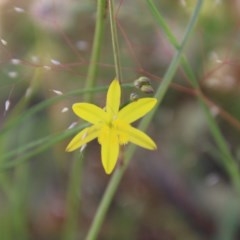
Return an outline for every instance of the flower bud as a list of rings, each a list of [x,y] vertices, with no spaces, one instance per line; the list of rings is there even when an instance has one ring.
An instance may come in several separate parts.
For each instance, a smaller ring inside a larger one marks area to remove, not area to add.
[[[152,86],[151,87],[151,83],[150,79],[144,76],[142,76],[140,77],[134,81],[134,86],[142,91],[142,92],[146,93],[150,94],[148,93],[152,93],[154,92]]]
[[[154,91],[151,85],[144,85],[139,89],[143,92],[149,94],[153,93]]]
[[[144,76],[142,76],[140,77],[134,81],[134,83],[135,87],[140,89],[143,85],[150,85],[151,83],[150,84],[150,79]]]
[[[130,100],[131,102],[136,101],[139,97],[136,93],[132,92],[130,95]]]

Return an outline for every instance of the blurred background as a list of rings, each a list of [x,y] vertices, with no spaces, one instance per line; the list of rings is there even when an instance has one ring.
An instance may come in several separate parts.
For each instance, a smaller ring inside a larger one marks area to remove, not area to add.
[[[73,135],[69,133],[74,125],[84,123],[71,112],[72,103],[83,101],[83,94],[68,95],[71,91],[84,89],[92,47],[96,16],[96,1],[56,0],[0,0],[0,127],[0,239],[25,239],[43,240],[66,239],[84,239],[94,216],[95,212],[110,178],[104,173],[100,159],[100,148],[96,140],[89,144],[79,165],[75,189],[75,200],[69,200],[71,178],[73,174],[73,164],[81,158],[80,153],[65,153],[65,147]],[[99,235],[98,239],[109,240],[131,239],[142,240],[185,240],[218,239],[223,240],[240,239],[239,223],[240,217],[239,199],[236,194],[227,172],[219,157],[220,153],[210,133],[206,118],[197,98],[196,93],[183,71],[180,67],[168,92],[148,130],[148,134],[157,142],[158,150],[153,152],[138,148],[112,202]],[[197,26],[185,51],[193,71],[197,78],[209,108],[219,126],[231,152],[237,162],[240,158],[239,138],[240,122],[240,70],[239,66],[240,40],[240,1],[211,0],[205,1]],[[155,21],[144,0],[119,1],[116,4],[123,79],[123,83],[131,83],[141,76],[148,76],[156,90],[171,61],[175,51]],[[195,0],[154,1],[177,38],[180,42],[196,2]],[[96,87],[107,86],[115,77],[109,20],[106,16],[104,39],[101,52]],[[104,106],[106,92],[94,92],[93,104]],[[130,93],[135,92],[141,96],[145,95],[136,90],[123,88],[122,104],[128,102]],[[75,212],[75,226],[68,217],[69,207]]]

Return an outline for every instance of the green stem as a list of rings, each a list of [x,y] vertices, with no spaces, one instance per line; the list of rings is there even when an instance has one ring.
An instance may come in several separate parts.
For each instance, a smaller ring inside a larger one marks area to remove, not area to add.
[[[221,155],[222,163],[228,172],[234,186],[236,190],[240,193],[240,178],[239,169],[237,163],[233,158],[229,150],[226,142],[216,122],[209,109],[202,98],[201,94],[198,94],[198,99],[201,106],[205,114],[209,128],[216,143],[221,152],[220,157]],[[153,15],[172,45],[177,49],[179,48],[179,44],[174,35],[168,26],[155,5],[152,0],[146,0],[148,6]],[[186,75],[190,81],[193,87],[197,89],[200,93],[198,82],[185,56],[182,56],[181,60],[181,64],[184,71]]]
[[[15,118],[8,119],[8,120],[2,128],[1,127],[0,134],[0,138],[4,140],[5,134],[15,126],[27,120],[25,119],[45,109],[51,105],[61,100],[71,96],[78,96],[84,94],[88,94],[86,93],[92,94],[97,92],[106,91],[108,87],[106,86],[100,86],[102,87],[98,87],[87,89],[78,89],[64,94],[64,95],[53,97],[40,103],[35,106],[30,108],[28,111],[24,112],[20,115],[16,115]],[[129,84],[125,84],[126,88],[131,86]],[[0,145],[2,148],[2,141]]]
[[[118,40],[117,29],[116,24],[114,11],[113,0],[109,0],[109,10],[110,24],[111,30],[112,44],[113,48],[114,62],[116,74],[116,78],[121,82],[122,79],[121,72],[119,52],[119,47]]]
[[[157,22],[161,27],[165,34],[168,39],[173,46],[178,49],[180,45],[175,37],[172,33],[164,19],[161,15],[157,8],[153,2],[152,0],[146,0],[147,3],[150,10],[152,14],[155,18]]]
[[[68,183],[67,204],[67,219],[64,230],[63,235],[63,239],[67,239],[69,240],[77,238],[76,233],[77,233],[78,217],[80,206],[79,189],[79,185],[81,178],[82,174],[82,162],[83,154],[81,151],[81,156],[79,160],[79,154],[74,154],[73,159],[73,165],[71,170],[69,184]],[[98,65],[100,54],[104,33],[104,21],[106,14],[107,0],[98,0],[97,5],[96,26],[94,36],[93,46],[87,78],[85,86],[88,89],[95,87],[96,78],[98,70]],[[90,102],[93,96],[90,91],[84,95],[85,101]]]
[[[71,173],[69,177],[70,178],[67,199],[67,205],[66,209],[68,214],[67,217],[67,221],[64,229],[63,236],[62,240],[73,240],[78,238],[76,234],[77,234],[78,224],[78,219],[80,208],[81,199],[80,192],[80,187],[79,187],[81,180],[81,175],[79,172],[80,169],[82,169],[83,155],[82,151],[79,158],[79,153],[77,159],[74,159],[74,161],[72,165]]]
[[[27,188],[26,181],[28,177],[28,167],[29,166],[25,165],[15,169],[15,175],[13,179],[13,173],[9,175],[8,172],[0,172],[0,186],[2,195],[6,198],[6,204],[6,210],[8,207],[7,214],[9,215],[4,226],[4,231],[1,226],[0,232],[5,232],[5,239],[14,239],[18,237],[20,239],[29,239],[27,231],[27,219],[26,208],[27,192],[25,191]],[[7,114],[5,121],[7,123],[17,118],[18,115],[25,110],[33,94],[27,96],[23,96],[18,102],[11,112]],[[25,145],[29,131],[24,127],[30,128],[29,124],[22,127],[23,128],[16,129],[12,128],[15,135],[15,139],[18,144],[14,149],[17,157],[20,144]],[[0,161],[0,166],[2,166],[4,160],[3,156],[8,153],[8,145],[9,141],[9,136],[2,136],[1,131],[0,136],[0,150],[1,154]],[[32,94],[36,90],[40,72],[38,68],[35,71],[29,87],[32,91]]]
[[[111,179],[98,208],[92,224],[88,233],[86,240],[92,240],[96,239],[98,233],[110,204],[119,184],[126,169],[137,147],[130,145],[125,155],[125,160],[123,166],[115,171]],[[195,10],[192,17],[189,22],[187,29],[184,35],[184,38],[180,46],[178,51],[175,55],[166,73],[163,78],[163,80],[158,89],[155,96],[158,100],[158,104],[159,106],[164,97],[166,93],[176,71],[180,61],[183,50],[196,24],[199,15],[203,0],[198,0]],[[157,106],[155,109],[142,120],[139,126],[140,129],[145,130],[150,123],[154,115],[157,110]]]
[[[17,149],[13,149],[9,151],[4,153],[1,157],[0,168],[0,172],[10,168],[12,168],[20,164],[38,154],[50,148],[59,142],[77,133],[83,128],[88,126],[88,124],[82,124],[82,125],[74,128],[70,130],[70,129],[64,132],[49,135],[28,143],[22,145]],[[46,101],[37,105],[29,110],[27,113],[20,117],[18,123],[38,112],[49,106],[58,100],[64,98],[61,96]],[[108,88],[106,87],[99,87],[90,90],[91,92],[104,91]],[[77,95],[75,94],[83,93],[87,91],[83,90],[82,91],[78,90],[79,91],[67,93],[68,96]],[[133,88],[133,84],[125,84],[121,87],[129,88]],[[4,136],[1,137],[4,139]],[[1,179],[2,174],[0,178]]]
[[[94,87],[98,70],[98,64],[100,56],[101,49],[104,33],[104,22],[106,14],[107,4],[107,0],[98,0],[97,3],[96,27],[95,29],[93,45],[90,63],[88,70],[87,78],[86,82],[85,87],[89,89]],[[86,93],[84,97],[85,97],[85,101],[90,102],[92,99],[92,93]]]

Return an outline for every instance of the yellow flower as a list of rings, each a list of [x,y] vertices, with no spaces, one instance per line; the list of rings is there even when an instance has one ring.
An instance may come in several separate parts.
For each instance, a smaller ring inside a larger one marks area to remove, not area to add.
[[[93,125],[84,129],[74,137],[68,145],[65,151],[71,152],[84,145],[97,137],[98,141],[101,146],[101,153],[102,163],[106,173],[110,174],[113,170],[116,164],[118,158],[120,145],[123,145],[131,142],[144,148],[151,150],[153,150],[157,148],[152,139],[143,132],[131,126],[130,124],[143,116],[153,108],[157,101],[155,98],[142,98],[130,103],[121,109],[119,110],[120,105],[121,91],[119,81],[115,79],[112,82],[108,90],[105,110],[95,105],[88,103],[75,103],[72,108],[75,114]]]

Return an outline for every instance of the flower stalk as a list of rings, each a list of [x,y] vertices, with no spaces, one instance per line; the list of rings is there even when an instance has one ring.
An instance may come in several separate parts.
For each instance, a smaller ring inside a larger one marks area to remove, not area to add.
[[[89,65],[85,88],[90,89],[94,87],[98,70],[98,64],[100,57],[101,48],[103,40],[104,32],[104,21],[106,17],[107,1],[108,0],[98,0],[97,3],[96,25],[94,35],[93,46],[90,61],[90,65]],[[84,99],[88,102],[92,100],[92,94],[93,93],[89,92],[84,95]]]
[[[126,169],[135,151],[136,147],[131,145],[128,149],[125,155],[124,163],[121,168],[119,168],[114,172],[98,208],[89,231],[87,235],[86,240],[94,240],[96,239],[101,226],[105,216],[110,204],[119,184]],[[160,105],[166,93],[175,73],[180,62],[183,51],[186,45],[195,26],[202,6],[203,0],[198,0],[193,14],[190,20],[182,42],[178,51],[174,57],[165,75],[161,84],[160,84],[155,96],[159,100],[158,105]],[[139,129],[143,130],[147,128],[151,121],[154,115],[156,109],[155,107],[155,111],[153,111],[145,118],[140,122]]]
[[[109,0],[109,10],[110,24],[111,30],[112,44],[113,48],[114,62],[115,67],[116,77],[119,81],[121,84],[122,79],[121,72],[120,58],[119,51],[119,47],[117,31],[116,22],[115,18],[114,7],[113,0]]]

